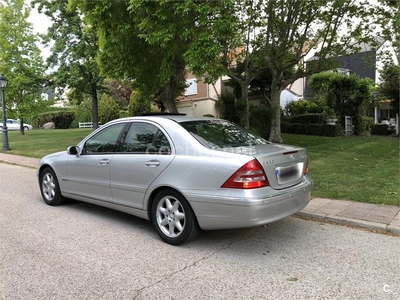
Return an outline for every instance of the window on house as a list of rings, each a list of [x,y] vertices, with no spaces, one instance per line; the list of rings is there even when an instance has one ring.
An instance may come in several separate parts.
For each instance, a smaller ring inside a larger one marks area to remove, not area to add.
[[[197,93],[197,82],[196,78],[192,79],[187,79],[186,81],[187,87],[184,94],[186,96],[192,95],[196,95]]]

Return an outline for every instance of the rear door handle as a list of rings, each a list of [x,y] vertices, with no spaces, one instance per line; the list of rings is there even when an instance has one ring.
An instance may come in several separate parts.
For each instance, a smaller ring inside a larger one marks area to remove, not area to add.
[[[160,161],[156,160],[150,160],[146,162],[145,165],[149,167],[156,167],[160,165]]]
[[[108,159],[103,159],[99,161],[99,165],[108,165],[110,162],[110,160]]]

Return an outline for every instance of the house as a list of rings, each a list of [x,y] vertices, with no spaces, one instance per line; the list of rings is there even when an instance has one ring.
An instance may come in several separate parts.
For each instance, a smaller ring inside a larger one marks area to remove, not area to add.
[[[222,77],[217,80],[214,84],[210,84],[206,83],[200,79],[196,78],[192,73],[188,73],[186,80],[187,86],[186,90],[182,96],[176,99],[176,106],[179,113],[184,113],[189,116],[195,116],[212,115],[218,118],[219,114],[215,105],[216,101],[218,101],[218,98],[222,91],[224,86]]]
[[[336,71],[340,73],[349,75],[354,73],[362,78],[371,78],[377,86],[381,81],[380,73],[383,67],[386,56],[384,55],[388,52],[394,62],[398,62],[390,42],[386,41],[379,37],[377,37],[378,47],[376,48],[366,43],[361,43],[358,45],[360,48],[360,52],[358,53],[337,57],[338,67]],[[370,112],[370,116],[374,118],[375,123],[379,123],[382,120],[388,120],[396,117],[396,112],[391,108],[389,100],[382,100],[378,106],[373,109],[375,110]],[[310,77],[305,78],[304,93],[305,98],[310,98],[313,94],[312,90],[309,86]],[[305,60],[306,64],[318,58],[313,56]]]
[[[200,79],[197,78],[189,72],[186,79],[187,87],[183,95],[176,100],[176,106],[179,113],[184,113],[189,116],[202,116],[208,114],[219,118],[219,113],[215,105],[223,91],[231,88],[226,85],[230,79],[228,76],[221,76],[215,83],[211,84],[206,83]],[[286,88],[281,94],[281,100],[280,98],[281,107],[284,107],[290,101],[301,99],[303,98],[303,80],[298,80]],[[259,103],[260,99],[255,95],[249,95],[249,104],[256,105]]]

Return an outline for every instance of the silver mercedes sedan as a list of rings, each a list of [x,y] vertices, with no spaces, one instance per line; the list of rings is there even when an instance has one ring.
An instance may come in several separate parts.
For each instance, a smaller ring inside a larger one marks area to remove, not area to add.
[[[161,239],[169,244],[178,245],[196,237],[201,229],[206,230],[240,228],[264,225],[292,215],[304,208],[309,202],[313,181],[308,174],[308,157],[305,148],[271,143],[226,120],[202,117],[187,117],[182,115],[167,114],[131,117],[115,120],[104,125],[85,138],[76,146],[71,146],[65,151],[52,154],[41,159],[38,172],[40,189],[44,201],[50,205],[59,205],[67,198],[86,202],[114,209],[150,220]]]

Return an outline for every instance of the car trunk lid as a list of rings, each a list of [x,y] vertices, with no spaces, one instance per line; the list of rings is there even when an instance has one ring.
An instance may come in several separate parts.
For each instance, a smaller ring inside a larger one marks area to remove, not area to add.
[[[275,189],[283,189],[297,184],[301,182],[307,166],[307,154],[304,148],[278,144],[267,144],[263,145],[260,145],[248,147],[241,147],[237,149],[236,153],[251,155],[259,161],[267,176],[270,186]]]

